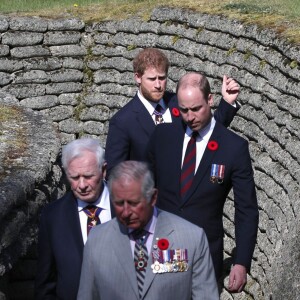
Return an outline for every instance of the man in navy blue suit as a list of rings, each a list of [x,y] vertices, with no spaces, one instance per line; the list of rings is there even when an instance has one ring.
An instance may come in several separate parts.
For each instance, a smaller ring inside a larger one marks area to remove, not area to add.
[[[134,98],[114,115],[110,121],[106,145],[106,152],[107,170],[109,174],[111,169],[121,161],[130,160],[144,161],[146,158],[146,149],[149,139],[155,128],[155,125],[161,123],[175,123],[181,120],[179,113],[176,94],[166,91],[169,60],[162,51],[154,48],[146,48],[139,52],[133,61],[134,77],[135,81],[138,86],[138,91]],[[239,86],[232,78],[228,78],[224,75],[222,89],[222,98],[218,108],[215,113],[216,119],[226,126],[230,124],[239,107],[238,105],[232,105],[239,91]]]
[[[153,168],[157,186],[159,191],[157,204],[159,208],[174,213],[203,228],[207,235],[215,269],[217,279],[220,280],[222,274],[223,260],[223,238],[224,232],[222,219],[224,203],[229,192],[233,188],[235,211],[235,234],[236,246],[233,264],[229,277],[229,290],[233,292],[241,292],[247,280],[246,272],[249,271],[256,240],[258,223],[258,210],[252,166],[247,141],[223,126],[212,116],[211,107],[213,100],[208,81],[205,76],[198,73],[188,73],[180,79],[177,88],[178,104],[183,121],[173,125],[165,124],[157,126],[149,142],[149,160]],[[190,140],[195,142],[190,145]],[[189,156],[185,157],[187,151]]]
[[[96,139],[85,138],[72,141],[63,148],[62,155],[62,163],[72,190],[61,198],[47,205],[42,212],[40,220],[38,255],[38,263],[36,279],[35,299],[40,300],[55,299],[76,300],[79,284],[83,254],[83,248],[86,241],[88,233],[92,226],[99,223],[103,223],[110,220],[112,216],[108,189],[104,180],[105,172],[104,151]]]

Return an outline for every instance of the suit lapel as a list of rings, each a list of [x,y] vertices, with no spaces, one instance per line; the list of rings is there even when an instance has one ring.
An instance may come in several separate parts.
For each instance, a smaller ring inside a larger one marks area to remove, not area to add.
[[[149,136],[151,135],[155,127],[154,121],[153,120],[149,113],[137,95],[133,98],[134,102],[133,105],[134,103],[133,111],[135,114],[135,118],[140,127],[143,128],[143,129],[147,134]]]
[[[173,161],[176,162],[175,178],[178,178],[178,183],[176,186],[176,193],[178,196],[179,204],[182,200],[181,201],[180,191],[181,187],[180,183],[181,173],[181,169],[182,157],[183,153],[182,153],[184,137],[185,137],[186,126],[180,119],[180,123],[178,123],[177,127],[172,125],[174,136],[174,140],[173,138],[174,143],[172,147],[172,153]]]
[[[158,211],[158,217],[154,234],[152,244],[151,251],[150,251],[147,265],[145,281],[144,280],[143,294],[142,298],[144,297],[151,285],[155,277],[156,276],[160,276],[152,272],[151,268],[152,262],[152,253],[153,245],[157,243],[156,238],[169,238],[174,230],[170,223],[166,214],[159,210]],[[173,245],[174,244],[170,243],[169,248],[170,249]]]
[[[178,108],[177,98],[176,98],[175,94],[171,94],[167,92],[166,92],[164,96],[164,100],[166,105],[169,109],[171,114],[172,122],[180,124],[182,119]]]
[[[122,267],[125,274],[127,279],[128,279],[137,299],[139,298],[137,282],[136,273],[134,266],[134,262],[131,249],[130,242],[128,235],[128,231],[126,227],[119,223],[114,218],[115,222],[113,229],[116,231],[111,235],[118,238],[112,239],[112,248],[115,253],[116,257],[119,262],[118,264],[121,269]]]
[[[210,172],[209,168],[211,168],[213,158],[214,158],[217,152],[218,151],[214,151],[210,150],[206,147],[202,158],[199,165],[196,173],[191,187],[187,193],[185,197],[185,199],[184,203],[186,203],[191,197],[196,190],[203,179],[205,174],[209,171]],[[215,140],[219,145],[221,142],[222,136],[220,128],[220,126],[216,121],[216,124],[209,141]]]
[[[83,249],[84,245],[82,236],[80,223],[78,211],[77,201],[74,196],[72,192],[70,192],[68,198],[64,200],[64,224],[65,224],[62,230],[64,232],[65,232],[70,236],[68,237],[73,239],[75,245],[74,249],[80,249],[79,253],[80,257],[82,257]]]
[[[150,137],[153,132],[155,126],[154,122],[151,116],[141,101],[136,94],[134,98],[133,97],[134,103],[133,108],[133,112],[136,113],[136,119],[137,121],[147,134]],[[164,100],[166,105],[169,109],[171,114],[173,124],[174,123],[181,124],[182,119],[181,118],[180,113],[179,116],[175,116],[172,110],[174,109],[175,107],[179,114],[179,112],[176,97],[173,93],[166,92],[163,97]]]

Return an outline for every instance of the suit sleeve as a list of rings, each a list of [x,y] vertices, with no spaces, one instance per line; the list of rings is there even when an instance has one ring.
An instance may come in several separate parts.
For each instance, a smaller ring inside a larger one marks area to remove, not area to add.
[[[94,272],[93,255],[95,255],[95,253],[93,253],[93,249],[95,249],[91,242],[93,242],[91,238],[89,238],[84,248],[83,260],[81,272],[79,288],[77,296],[77,300],[101,300],[99,293],[97,291],[95,283],[96,278],[95,277]],[[95,240],[97,241],[96,237]]]
[[[120,124],[117,117],[113,117],[109,124],[109,129],[107,137],[105,153],[105,156],[107,164],[107,178],[110,172],[114,166],[123,161],[128,160],[130,151],[130,143],[128,135],[124,128],[125,124]]]
[[[245,266],[249,272],[251,264],[251,262],[256,240],[258,225],[258,208],[255,187],[254,178],[248,146],[248,142],[244,141],[242,147],[239,148],[239,153],[235,157],[235,164],[232,177],[232,182],[234,195],[235,215],[235,229],[236,249],[235,253],[234,264],[240,264]]]
[[[200,299],[215,300],[219,299],[219,294],[217,284],[215,277],[214,269],[210,253],[207,239],[203,229],[199,229],[200,234],[200,238],[195,238],[195,243],[197,243],[197,246],[193,260],[192,267],[192,300]]]
[[[236,107],[235,107],[227,102],[222,98],[217,109],[215,110],[214,115],[215,119],[225,126],[226,127],[228,127],[231,123],[233,119],[240,107],[237,103]]]
[[[49,241],[48,233],[47,228],[45,214],[43,210],[40,221],[39,233],[38,250],[38,262],[35,283],[35,300],[56,300],[56,274],[55,263],[51,245]]]

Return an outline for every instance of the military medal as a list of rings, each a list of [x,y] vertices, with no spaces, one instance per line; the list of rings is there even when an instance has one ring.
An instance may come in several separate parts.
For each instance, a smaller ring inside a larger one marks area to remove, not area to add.
[[[161,124],[163,122],[163,118],[162,115],[156,115],[156,124]]]
[[[222,184],[223,182],[225,169],[225,165],[212,164],[211,168],[211,172],[210,181],[213,183],[217,182],[218,184]]]
[[[157,261],[155,261],[151,266],[152,270],[153,268],[153,273],[160,273],[161,269],[160,263]]]
[[[135,262],[134,260],[136,271],[140,272],[144,271],[147,266],[147,262],[148,258],[144,251],[148,251],[145,249],[143,249],[149,235],[149,232],[144,231],[145,233],[145,235],[135,240],[137,247],[138,245],[138,250],[137,252]]]
[[[216,164],[212,164],[211,169],[211,175],[210,179],[212,183],[215,183],[217,174],[217,166]]]
[[[189,269],[188,260],[187,249],[166,249],[165,245],[169,246],[169,242],[163,238],[159,244],[158,242],[158,247],[153,245],[152,258],[153,263],[151,266],[153,273],[158,274],[168,273],[185,272]],[[166,250],[160,250],[164,248]]]
[[[224,183],[223,182],[225,169],[225,165],[219,165],[218,176],[218,181],[217,179],[218,184]]]
[[[135,261],[135,267],[137,271],[143,271],[147,266],[147,260],[145,258],[143,250],[141,249],[139,252],[137,261]]]

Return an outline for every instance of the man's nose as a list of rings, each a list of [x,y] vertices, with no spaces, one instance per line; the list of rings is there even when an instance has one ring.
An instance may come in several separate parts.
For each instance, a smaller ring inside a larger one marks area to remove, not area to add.
[[[131,210],[130,205],[129,205],[125,202],[123,206],[122,216],[126,218],[126,217],[130,216],[131,212]]]
[[[160,88],[161,86],[161,81],[158,77],[155,81],[155,86],[156,88]]]
[[[187,113],[187,119],[190,123],[194,118],[194,115],[192,111],[191,113],[190,109]]]
[[[80,189],[85,189],[87,185],[86,184],[86,180],[85,179],[81,177],[80,179],[79,177],[79,180],[78,185]]]

